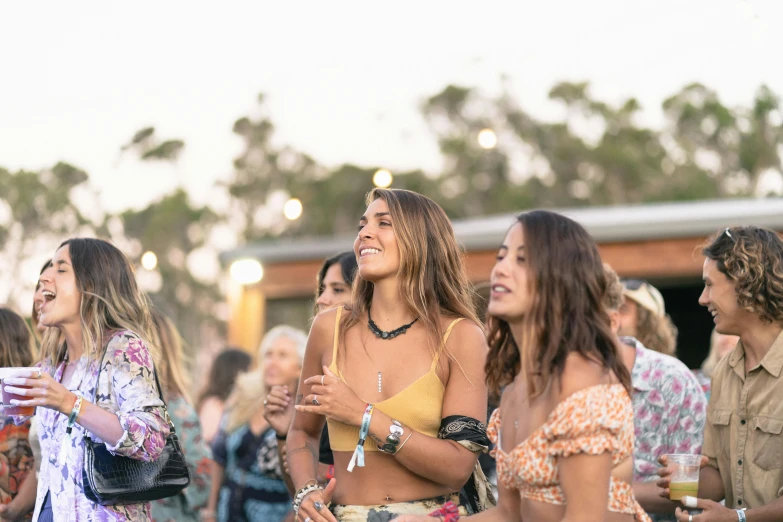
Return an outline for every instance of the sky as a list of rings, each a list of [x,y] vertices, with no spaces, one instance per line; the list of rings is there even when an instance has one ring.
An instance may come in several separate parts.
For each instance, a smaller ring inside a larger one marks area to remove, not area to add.
[[[778,67],[774,49],[783,49],[783,32],[774,30],[774,21],[783,20],[783,2],[776,0],[620,0],[477,1],[315,2],[228,1],[200,4],[178,0],[122,2],[89,0],[76,3],[40,1],[0,3],[0,166],[11,169],[39,169],[65,160],[86,170],[101,194],[101,204],[110,211],[142,207],[183,181],[197,203],[215,203],[214,182],[227,177],[242,143],[230,131],[236,118],[257,114],[256,95],[266,93],[265,109],[277,126],[275,141],[309,153],[322,163],[333,167],[344,162],[388,167],[392,172],[420,166],[434,172],[441,166],[436,143],[419,114],[420,103],[450,83],[473,87],[489,95],[498,92],[500,75],[507,75],[523,108],[542,118],[557,118],[559,108],[546,100],[549,88],[558,81],[591,81],[593,94],[613,103],[634,95],[645,106],[644,121],[659,125],[661,100],[691,81],[700,81],[716,89],[727,104],[747,104],[762,82],[783,94],[783,68]],[[153,124],[161,137],[183,139],[187,146],[176,168],[141,164],[118,150],[138,129]]]

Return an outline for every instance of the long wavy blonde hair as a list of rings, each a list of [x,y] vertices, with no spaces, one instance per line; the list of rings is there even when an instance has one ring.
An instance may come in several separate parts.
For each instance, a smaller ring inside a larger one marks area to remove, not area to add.
[[[159,347],[159,358],[156,362],[157,373],[167,400],[175,396],[180,396],[190,403],[190,397],[188,392],[191,382],[189,375],[184,370],[185,358],[182,339],[174,323],[166,316],[156,308],[152,308],[151,315],[154,326],[152,343]]]
[[[467,273],[463,253],[453,231],[450,220],[439,205],[425,196],[408,190],[375,188],[367,195],[366,204],[370,204],[377,199],[386,201],[393,223],[393,229],[400,253],[400,264],[398,274],[401,295],[408,308],[423,324],[430,333],[430,344],[434,355],[437,359],[445,349],[441,317],[465,318],[481,327],[476,312],[477,297]],[[354,281],[350,310],[341,323],[341,333],[361,321],[371,304],[375,285],[357,276]]]
[[[307,334],[301,330],[285,325],[281,325],[273,328],[265,335],[259,348],[255,369],[249,372],[240,374],[237,379],[234,391],[227,401],[228,416],[225,428],[226,433],[230,433],[250,421],[254,414],[263,408],[263,402],[268,392],[264,378],[263,366],[262,362],[265,354],[279,339],[284,338],[293,341],[296,347],[300,370],[303,362],[304,353],[307,341]]]
[[[81,295],[79,309],[83,343],[83,352],[91,361],[103,357],[110,332],[126,330],[134,332],[146,343],[155,361],[159,359],[157,347],[149,341],[153,339],[151,319],[147,297],[138,289],[133,268],[127,257],[116,247],[105,240],[89,238],[74,238],[63,242],[58,249],[68,245],[77,288]],[[63,336],[58,328],[47,328],[42,342],[41,359],[56,367],[65,357],[66,353]]]

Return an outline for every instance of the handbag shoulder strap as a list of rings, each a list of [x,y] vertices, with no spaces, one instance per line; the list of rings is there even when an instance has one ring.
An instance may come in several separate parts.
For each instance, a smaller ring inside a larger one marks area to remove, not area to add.
[[[154,377],[159,398],[161,399],[164,416],[169,426],[172,433],[176,433],[174,425],[170,417],[166,403],[163,394],[153,359],[152,364],[152,372]],[[100,375],[103,370],[103,366],[108,350],[108,345],[111,340],[111,337],[104,348],[104,353],[99,366],[99,370],[92,396],[92,403],[96,404],[97,389],[98,389],[100,381]]]

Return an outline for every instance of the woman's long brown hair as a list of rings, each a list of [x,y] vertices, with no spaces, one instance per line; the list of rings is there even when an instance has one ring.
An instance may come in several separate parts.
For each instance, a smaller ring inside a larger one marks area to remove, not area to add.
[[[522,319],[524,332],[520,340],[521,348],[517,345],[507,322],[496,317],[488,317],[488,341],[490,349],[485,366],[488,386],[495,395],[521,372],[525,376],[529,401],[539,396],[553,379],[562,376],[568,354],[577,353],[613,372],[630,393],[630,374],[617,353],[616,337],[611,330],[609,317],[603,303],[607,283],[601,259],[595,242],[581,225],[566,217],[553,212],[538,210],[519,215],[513,226],[523,226],[526,263],[530,273],[531,309]]]
[[[465,266],[464,257],[453,231],[450,221],[442,208],[429,198],[414,192],[405,190],[376,188],[367,195],[366,201],[367,205],[378,199],[382,199],[387,203],[400,253],[399,282],[401,295],[410,311],[416,316],[431,334],[432,347],[435,357],[439,357],[445,347],[441,341],[444,335],[440,317],[462,317],[480,325],[475,309],[476,297]],[[346,315],[341,328],[342,332],[361,321],[372,301],[374,285],[358,276],[354,280],[351,311]]]

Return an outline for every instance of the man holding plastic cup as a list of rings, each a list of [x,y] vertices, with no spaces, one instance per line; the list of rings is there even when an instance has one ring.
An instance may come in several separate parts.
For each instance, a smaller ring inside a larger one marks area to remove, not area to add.
[[[680,522],[743,521],[783,521],[783,386],[783,242],[774,231],[749,226],[728,228],[715,235],[702,251],[706,258],[703,266],[704,290],[698,301],[713,314],[716,329],[719,333],[741,337],[736,348],[715,367],[712,379],[712,394],[709,402],[697,498],[687,496],[682,499],[685,508],[677,508],[676,515]],[[661,496],[670,497],[673,463],[663,457],[658,485],[663,488]],[[699,514],[687,508],[697,508],[704,511]],[[725,499],[725,506],[718,502]]]

